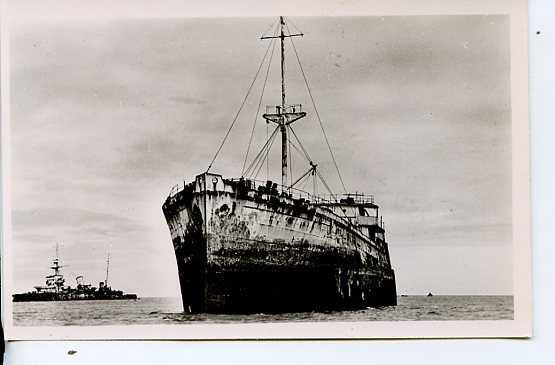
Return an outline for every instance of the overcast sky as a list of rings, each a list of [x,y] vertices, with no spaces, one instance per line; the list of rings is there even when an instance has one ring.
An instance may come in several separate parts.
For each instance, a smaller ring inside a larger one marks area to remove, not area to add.
[[[106,256],[111,253],[111,285],[144,296],[179,296],[177,272],[170,235],[160,208],[172,186],[205,171],[245,95],[269,42],[258,39],[277,19],[239,19],[104,20],[54,21],[17,24],[11,27],[10,41],[12,185],[14,291],[23,292],[43,283],[57,241],[61,244],[60,254],[70,286],[79,274],[92,284],[104,279]],[[508,16],[412,17],[296,18],[290,19],[305,35],[294,40],[323,123],[348,190],[374,194],[384,218],[399,294],[512,294],[511,183],[511,139]],[[287,48],[287,102],[303,104],[309,117],[295,123],[295,130],[333,189],[342,192],[292,50]],[[212,170],[233,178],[240,175],[262,85],[258,83]],[[277,57],[273,62],[262,106],[279,104],[279,71]],[[263,145],[267,127],[259,116],[253,144],[255,150]],[[279,150],[276,142],[270,168],[279,176]],[[306,168],[294,159],[295,176],[299,176]]]

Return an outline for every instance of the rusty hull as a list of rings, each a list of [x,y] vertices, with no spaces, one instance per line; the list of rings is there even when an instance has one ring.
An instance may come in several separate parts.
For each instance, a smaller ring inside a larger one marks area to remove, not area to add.
[[[395,276],[390,264],[386,243],[371,240],[349,222],[324,206],[253,189],[215,174],[203,174],[165,201],[163,209],[170,231],[176,255],[184,310],[191,312],[240,313],[359,309],[374,306],[396,305]]]

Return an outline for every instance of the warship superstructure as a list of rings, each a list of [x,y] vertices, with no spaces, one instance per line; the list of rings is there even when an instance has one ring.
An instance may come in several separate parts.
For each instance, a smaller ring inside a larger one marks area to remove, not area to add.
[[[13,302],[51,301],[89,300],[107,300],[130,299],[137,299],[137,294],[127,294],[120,290],[115,290],[110,287],[108,283],[109,271],[109,256],[107,261],[106,280],[99,282],[98,288],[84,282],[83,276],[77,276],[75,288],[67,285],[65,279],[60,270],[63,266],[60,261],[58,253],[58,248],[56,248],[56,256],[52,261],[50,268],[54,271],[53,274],[45,276],[45,285],[39,285],[34,287],[34,291],[16,294],[13,295]]]
[[[248,169],[238,178],[229,178],[210,171],[211,166],[192,181],[175,186],[163,204],[162,209],[169,227],[176,257],[184,309],[190,312],[218,312],[241,313],[340,310],[396,305],[396,286],[383,224],[373,197],[360,194],[331,194],[323,196],[298,190],[299,183],[311,178],[329,187],[293,130],[292,124],[306,116],[301,104],[286,104],[285,99],[284,61],[285,57],[284,39],[303,35],[290,32],[281,16],[275,34],[261,38],[279,40],[281,45],[281,105],[268,107],[262,116],[267,123],[276,127]],[[258,181],[246,172],[260,170],[276,135],[281,135],[281,184],[270,181]],[[308,161],[308,170],[293,181],[288,163],[292,145]]]

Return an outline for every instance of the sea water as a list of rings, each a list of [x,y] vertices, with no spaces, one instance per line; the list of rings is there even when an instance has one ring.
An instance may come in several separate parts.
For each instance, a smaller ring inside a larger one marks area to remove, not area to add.
[[[90,301],[30,302],[13,302],[13,317],[15,326],[79,326],[163,324],[174,325],[199,322],[210,323],[255,323],[292,322],[357,321],[431,321],[454,320],[513,320],[513,296],[399,296],[397,306],[365,309],[354,311],[310,312],[274,314],[225,315],[221,314],[194,314],[184,313],[180,298],[160,298],[148,297],[134,300]]]

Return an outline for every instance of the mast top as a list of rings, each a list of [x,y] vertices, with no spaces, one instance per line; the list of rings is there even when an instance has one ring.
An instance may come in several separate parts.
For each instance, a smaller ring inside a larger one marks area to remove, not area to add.
[[[276,36],[262,36],[261,39],[285,38],[297,36],[301,36],[305,35],[303,33],[287,34],[284,33],[285,29],[284,27],[285,25],[285,21],[283,16],[280,16],[280,29],[281,27],[280,35]]]
[[[305,116],[307,114],[302,111],[302,106],[299,104],[291,105],[287,105],[285,101],[285,54],[284,39],[304,35],[303,33],[285,34],[285,28],[286,24],[283,16],[280,16],[279,20],[280,24],[280,31],[279,35],[271,36],[262,36],[261,39],[274,39],[279,38],[281,41],[281,73],[282,95],[281,106],[267,107],[266,112],[263,116],[263,118],[282,126],[282,128]]]
[[[282,99],[281,106],[283,109],[286,105],[285,100],[285,54],[284,39],[293,37],[298,36],[303,36],[303,33],[289,34],[285,34],[285,21],[283,16],[280,16],[280,34],[275,36],[262,36],[261,39],[272,39],[279,38],[281,45],[281,73],[282,95]]]

